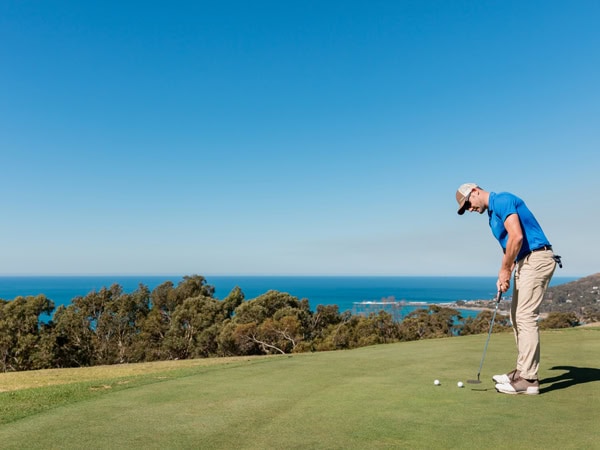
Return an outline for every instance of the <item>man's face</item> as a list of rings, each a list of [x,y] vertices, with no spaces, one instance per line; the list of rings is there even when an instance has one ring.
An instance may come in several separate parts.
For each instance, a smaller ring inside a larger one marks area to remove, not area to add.
[[[465,202],[466,208],[469,212],[477,212],[483,214],[487,210],[487,206],[482,195],[480,195],[480,191],[474,188],[471,192],[466,203]]]

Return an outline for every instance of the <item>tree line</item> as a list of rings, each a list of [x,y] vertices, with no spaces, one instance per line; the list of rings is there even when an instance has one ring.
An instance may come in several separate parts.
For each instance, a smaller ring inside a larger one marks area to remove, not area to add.
[[[458,310],[435,305],[409,312],[401,322],[394,321],[389,313],[382,311],[366,316],[340,312],[337,305],[319,305],[311,312],[308,300],[273,290],[247,301],[239,287],[234,288],[223,300],[214,297],[215,290],[201,275],[185,276],[177,286],[168,280],[151,291],[141,283],[135,292],[127,293],[117,284],[74,298],[68,306],[62,305],[55,310],[54,303],[44,295],[19,297],[9,301],[0,299],[0,371],[10,371],[102,365],[197,358],[272,354],[349,349],[376,344],[488,332],[491,315],[490,311],[483,311],[477,317],[464,319]],[[506,330],[509,326],[507,317],[497,317],[494,331]],[[41,320],[42,315],[51,316],[51,320]]]

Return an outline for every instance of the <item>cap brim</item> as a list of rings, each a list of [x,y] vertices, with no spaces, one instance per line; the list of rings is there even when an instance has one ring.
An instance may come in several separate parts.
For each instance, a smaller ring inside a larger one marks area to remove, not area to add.
[[[463,202],[459,209],[458,208],[457,214],[459,215],[463,215],[466,209],[466,202],[467,201]]]

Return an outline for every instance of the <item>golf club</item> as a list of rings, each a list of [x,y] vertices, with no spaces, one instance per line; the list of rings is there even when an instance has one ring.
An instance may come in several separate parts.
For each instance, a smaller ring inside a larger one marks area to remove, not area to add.
[[[476,379],[467,380],[467,383],[472,384],[481,384],[480,377],[481,371],[486,353],[488,345],[492,331],[495,320],[496,315],[500,301],[502,296],[502,292],[498,291],[495,301],[496,304],[495,307],[490,326],[487,338],[484,349]]]

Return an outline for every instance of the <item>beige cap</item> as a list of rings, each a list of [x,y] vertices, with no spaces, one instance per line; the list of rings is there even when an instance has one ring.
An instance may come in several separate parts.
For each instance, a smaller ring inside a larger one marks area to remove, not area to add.
[[[478,185],[474,183],[466,183],[461,185],[458,189],[456,193],[456,199],[459,205],[458,214],[460,215],[464,214],[466,208],[465,204],[467,201],[473,189],[478,187]]]

